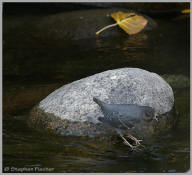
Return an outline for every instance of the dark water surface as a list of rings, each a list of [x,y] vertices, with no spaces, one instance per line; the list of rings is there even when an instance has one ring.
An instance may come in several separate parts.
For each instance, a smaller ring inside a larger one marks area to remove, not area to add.
[[[62,85],[87,76],[110,69],[125,67],[136,67],[148,70],[162,75],[189,78],[190,67],[189,40],[189,18],[177,20],[170,18],[168,19],[155,19],[159,26],[152,31],[131,36],[122,33],[122,35],[117,37],[99,38],[71,41],[59,40],[51,41],[47,40],[43,41],[32,40],[29,44],[24,37],[19,43],[12,42],[8,43],[4,42],[3,55],[3,140],[3,163],[4,171],[13,172],[21,172],[23,169],[11,171],[15,168],[32,168],[36,167],[36,171],[25,170],[25,172],[106,172],[110,173],[131,172],[186,172],[190,166],[190,89],[189,85],[182,82],[182,78],[173,87],[175,98],[175,104],[179,119],[177,125],[169,131],[158,136],[154,137],[147,141],[148,150],[143,152],[135,153],[129,151],[127,146],[120,142],[105,142],[95,139],[76,137],[67,137],[55,136],[30,128],[27,123],[28,113],[32,107],[54,90]],[[17,22],[18,17],[14,17],[13,21]]]

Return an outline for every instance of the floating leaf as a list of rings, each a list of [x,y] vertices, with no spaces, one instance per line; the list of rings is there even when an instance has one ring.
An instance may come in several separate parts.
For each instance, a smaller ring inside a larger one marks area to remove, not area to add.
[[[149,21],[142,16],[136,14],[132,12],[130,13],[126,13],[119,11],[118,12],[112,13],[111,16],[117,23],[109,25],[103,28],[97,32],[96,33],[97,35],[108,28],[113,27],[119,25],[119,27],[123,29],[126,33],[130,34],[130,35],[138,33],[145,27],[148,22]]]
[[[190,9],[185,9],[180,12],[182,13],[190,13]]]

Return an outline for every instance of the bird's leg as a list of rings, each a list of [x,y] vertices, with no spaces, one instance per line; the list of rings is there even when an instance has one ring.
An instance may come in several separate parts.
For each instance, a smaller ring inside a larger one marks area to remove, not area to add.
[[[120,136],[124,141],[125,144],[132,148],[133,148],[133,144],[132,146],[121,134]]]
[[[116,129],[116,131],[124,141],[125,144],[127,145],[132,149],[134,149],[138,146],[134,146],[129,143],[123,136],[123,135],[119,129]]]
[[[127,134],[127,137],[134,141],[136,145],[140,145],[140,142],[143,140],[139,140],[131,135],[132,134]]]

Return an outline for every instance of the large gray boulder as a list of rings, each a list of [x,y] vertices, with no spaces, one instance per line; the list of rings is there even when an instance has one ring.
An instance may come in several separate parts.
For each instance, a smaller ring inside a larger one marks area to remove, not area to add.
[[[155,109],[156,113],[161,116],[158,124],[153,122],[148,126],[141,126],[136,133],[145,133],[145,135],[150,135],[159,129],[161,130],[170,127],[173,117],[169,121],[167,118],[171,112],[174,105],[174,98],[172,89],[166,81],[158,75],[138,68],[120,68],[122,69],[109,70],[71,83],[63,86],[49,95],[43,100],[32,110],[31,117],[31,121],[36,125],[50,129],[64,135],[80,135],[97,136],[102,133],[103,134],[109,132],[109,128],[105,127],[98,121],[98,117],[104,116],[103,115],[98,105],[93,101],[93,97],[97,97],[104,102],[114,104],[135,104],[149,106]]]

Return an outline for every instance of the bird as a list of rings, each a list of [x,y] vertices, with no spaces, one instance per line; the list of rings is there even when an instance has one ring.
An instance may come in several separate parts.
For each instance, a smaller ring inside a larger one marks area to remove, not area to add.
[[[137,148],[142,140],[139,140],[130,134],[128,133],[129,129],[135,128],[137,126],[143,122],[148,122],[148,123],[155,119],[156,120],[158,121],[157,115],[152,107],[146,106],[140,106],[136,104],[107,104],[95,97],[93,97],[93,101],[99,105],[104,115],[104,117],[98,117],[98,120],[104,124],[106,124],[112,127],[123,140],[126,145],[127,145],[132,149],[133,149]],[[135,144],[134,145],[129,142],[129,141],[125,139],[124,134],[125,132],[128,137],[128,138],[132,140]]]

